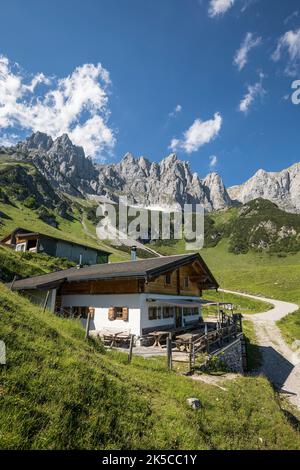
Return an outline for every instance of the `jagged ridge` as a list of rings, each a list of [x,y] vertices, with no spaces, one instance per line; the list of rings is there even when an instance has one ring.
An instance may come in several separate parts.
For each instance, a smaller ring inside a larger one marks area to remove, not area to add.
[[[140,204],[144,206],[154,206],[167,207],[189,203],[201,203],[208,212],[227,208],[238,203],[246,203],[257,198],[263,198],[275,203],[279,208],[291,212],[300,213],[300,162],[287,169],[277,173],[270,173],[260,170],[243,185],[230,187],[227,191],[221,178],[217,173],[211,173],[202,180],[197,173],[192,173],[188,162],[179,160],[175,154],[171,154],[159,162],[151,162],[144,157],[135,158],[131,153],[127,153],[119,163],[113,164],[95,164],[90,158],[86,157],[83,148],[73,145],[67,134],[62,135],[55,140],[43,133],[36,132],[9,152],[14,152],[19,158],[32,160],[53,187],[74,195],[84,195],[89,194],[106,196],[114,200],[120,195],[126,195],[132,203]]]

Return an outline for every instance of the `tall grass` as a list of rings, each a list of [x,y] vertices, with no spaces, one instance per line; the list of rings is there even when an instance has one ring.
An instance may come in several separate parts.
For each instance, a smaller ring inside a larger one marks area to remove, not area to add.
[[[225,382],[222,389],[167,372],[162,362],[134,357],[130,366],[126,362],[126,357],[120,353],[104,353],[100,342],[84,341],[84,332],[75,320],[61,319],[34,306],[30,302],[0,285],[0,338],[5,341],[7,348],[7,365],[0,368],[0,448],[5,449],[217,449],[283,449],[300,448],[300,436],[291,426],[281,410],[275,393],[267,380],[261,377],[241,377],[232,382]],[[186,402],[187,397],[199,397],[202,407],[197,412],[189,408]]]

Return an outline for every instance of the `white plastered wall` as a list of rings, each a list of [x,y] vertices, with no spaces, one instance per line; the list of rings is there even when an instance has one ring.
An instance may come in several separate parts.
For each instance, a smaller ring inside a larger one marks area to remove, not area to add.
[[[139,336],[140,334],[140,317],[141,301],[140,294],[116,294],[114,295],[65,295],[62,299],[62,307],[77,307],[82,306],[95,308],[95,312],[94,319],[91,323],[90,328],[96,330],[106,329],[127,332]],[[110,307],[127,307],[129,310],[128,321],[118,320],[109,321],[108,312]]]
[[[106,329],[127,332],[138,336],[142,335],[143,328],[157,328],[175,325],[175,318],[165,318],[157,320],[149,320],[148,313],[148,309],[149,303],[146,299],[167,300],[195,300],[195,297],[188,297],[152,294],[126,294],[104,295],[79,295],[65,295],[62,299],[62,307],[77,307],[81,306],[88,307],[90,306],[95,308],[95,312],[94,319],[91,323],[90,328],[96,330]],[[109,321],[108,312],[110,307],[128,307],[129,311],[128,321],[118,320]],[[201,314],[200,306],[198,315],[190,316],[185,318],[186,323],[194,321],[200,318]]]

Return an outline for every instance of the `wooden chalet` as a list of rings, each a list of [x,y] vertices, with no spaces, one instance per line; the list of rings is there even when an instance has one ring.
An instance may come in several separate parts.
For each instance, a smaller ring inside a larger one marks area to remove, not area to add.
[[[70,269],[25,279],[14,282],[12,289],[25,293],[38,303],[43,304],[52,311],[67,316],[86,318],[88,311],[92,308],[94,313],[90,328],[99,331],[106,328],[122,331],[133,334],[138,337],[156,330],[172,328],[179,328],[198,323],[202,321],[201,307],[201,299],[203,290],[218,288],[218,283],[201,257],[198,253],[161,257],[127,262],[104,264]]]

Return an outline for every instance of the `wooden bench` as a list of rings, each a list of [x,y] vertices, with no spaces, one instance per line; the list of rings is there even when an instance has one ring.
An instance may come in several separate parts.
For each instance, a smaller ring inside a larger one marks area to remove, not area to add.
[[[161,343],[162,341],[167,339],[167,338],[170,334],[170,332],[164,331],[158,331],[150,333],[149,332],[149,336],[153,336],[154,338],[154,342],[153,346],[162,348],[162,344]]]

